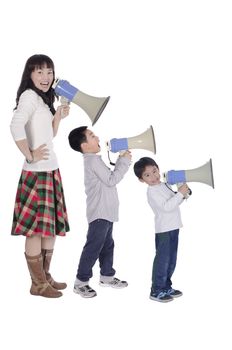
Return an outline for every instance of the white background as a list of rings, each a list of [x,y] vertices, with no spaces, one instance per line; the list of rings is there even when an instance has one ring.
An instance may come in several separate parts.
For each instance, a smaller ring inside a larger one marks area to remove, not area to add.
[[[232,51],[231,47],[232,19],[231,2],[222,0],[169,1],[105,0],[67,0],[63,2],[26,0],[16,1],[9,0],[1,6],[0,32],[1,36],[1,119],[0,140],[1,144],[0,259],[1,287],[0,291],[1,349],[22,348],[26,350],[75,348],[94,349],[158,348],[167,349],[231,349],[230,331],[231,297],[231,132],[230,128],[232,85]],[[133,162],[144,156],[154,156],[162,171],[197,168],[213,158],[215,189],[200,183],[192,183],[193,196],[182,205],[183,228],[181,232],[177,267],[173,277],[174,287],[182,289],[184,296],[166,305],[149,300],[151,272],[155,251],[153,214],[146,201],[146,186],[138,182],[133,173],[133,165],[118,187],[120,202],[120,221],[114,227],[115,249],[115,267],[119,278],[128,279],[129,287],[124,290],[101,289],[98,285],[99,269],[96,263],[91,285],[99,293],[96,298],[86,300],[73,293],[72,289],[79,257],[84,243],[87,229],[82,160],[81,155],[71,150],[67,141],[68,134],[75,127],[86,125],[91,128],[91,121],[82,109],[72,103],[70,116],[64,120],[54,142],[62,175],[71,229],[65,238],[58,237],[52,267],[53,274],[59,280],[66,280],[68,284],[63,297],[54,301],[29,295],[30,281],[24,257],[24,238],[10,235],[15,194],[23,160],[12,139],[9,128],[17,90],[27,58],[36,53],[48,54],[54,61],[57,76],[67,80],[84,92],[94,96],[112,96],[109,103],[93,130],[101,138],[103,159],[107,162],[105,141],[114,137],[129,137],[137,135],[153,125],[157,147],[157,155],[145,150],[133,150]]]

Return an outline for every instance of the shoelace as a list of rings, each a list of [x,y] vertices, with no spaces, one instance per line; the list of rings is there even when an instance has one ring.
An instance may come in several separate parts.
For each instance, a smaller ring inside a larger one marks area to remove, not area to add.
[[[167,292],[160,292],[157,296],[157,298],[161,298],[167,295]]]
[[[93,292],[93,289],[88,285],[84,286],[78,288],[83,292]]]
[[[172,288],[170,289],[169,289],[165,292],[168,294],[174,291]]]
[[[116,278],[115,278],[109,283],[114,284],[119,284],[120,282],[120,280]]]

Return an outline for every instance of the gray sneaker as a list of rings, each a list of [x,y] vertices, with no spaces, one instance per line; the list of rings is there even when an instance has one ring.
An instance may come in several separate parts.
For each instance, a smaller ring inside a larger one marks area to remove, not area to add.
[[[112,280],[106,281],[102,281],[100,280],[99,284],[104,287],[110,287],[118,289],[120,289],[124,288],[128,286],[128,283],[126,281],[122,281],[117,278],[113,277],[115,278],[112,278]]]
[[[96,291],[92,289],[89,285],[80,286],[76,285],[74,285],[74,287],[73,291],[78,294],[84,298],[91,298],[96,296],[97,295]]]

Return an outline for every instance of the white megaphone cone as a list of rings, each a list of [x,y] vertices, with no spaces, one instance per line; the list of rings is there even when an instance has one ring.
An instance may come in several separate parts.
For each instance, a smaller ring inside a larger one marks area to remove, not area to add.
[[[58,96],[60,96],[66,99],[66,103],[70,102],[74,103],[83,109],[87,114],[91,120],[93,126],[99,118],[107,104],[111,96],[105,97],[96,97],[88,95],[79,90],[75,87],[70,84],[65,80],[60,80],[58,77],[54,82],[52,86]]]

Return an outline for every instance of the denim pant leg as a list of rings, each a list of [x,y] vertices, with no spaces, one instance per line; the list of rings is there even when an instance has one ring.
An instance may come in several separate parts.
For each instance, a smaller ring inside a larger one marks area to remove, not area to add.
[[[87,239],[81,255],[78,268],[76,277],[81,281],[86,282],[92,277],[92,269],[97,260],[104,245],[108,231],[110,222],[106,220],[101,219],[97,219],[89,224],[88,232],[87,235]]]
[[[172,283],[171,278],[174,272],[176,265],[177,257],[178,245],[179,229],[171,231],[170,232],[170,258],[168,270],[167,275],[166,289],[170,289],[172,285]]]
[[[103,276],[114,276],[116,271],[113,268],[113,261],[114,245],[114,241],[112,236],[113,224],[114,223],[109,222],[108,232],[107,233],[104,245],[100,253],[99,258],[100,270],[100,274]]]
[[[169,232],[165,232],[161,233],[157,233],[155,236],[156,249],[156,253],[153,264],[152,277],[152,285],[151,292],[157,294],[162,291],[165,291],[166,287],[168,270],[169,266],[170,252],[170,237]]]

